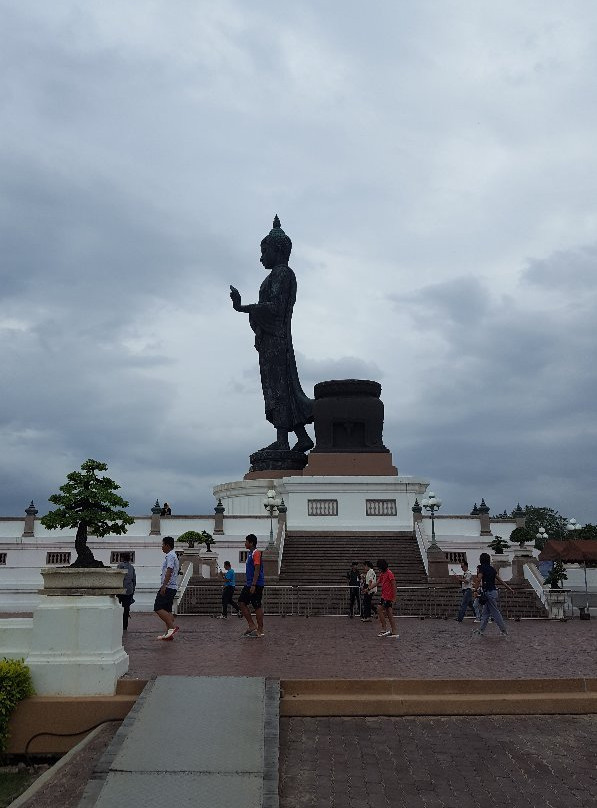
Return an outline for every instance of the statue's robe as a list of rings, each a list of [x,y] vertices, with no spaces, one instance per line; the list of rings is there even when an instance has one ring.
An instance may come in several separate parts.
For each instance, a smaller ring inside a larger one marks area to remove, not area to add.
[[[250,325],[255,334],[255,347],[258,352],[266,419],[276,428],[294,432],[298,426],[313,422],[313,401],[303,392],[298,375],[292,342],[291,323],[297,288],[296,278],[292,269],[284,264],[272,269],[261,285],[259,292],[259,302],[251,307],[249,314]]]

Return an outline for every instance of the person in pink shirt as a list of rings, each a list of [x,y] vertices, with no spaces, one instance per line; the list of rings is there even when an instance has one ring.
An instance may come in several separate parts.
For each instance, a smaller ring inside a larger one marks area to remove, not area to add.
[[[377,637],[391,637],[398,638],[393,611],[397,591],[396,586],[395,576],[389,568],[386,559],[377,559],[377,566],[380,572],[377,579],[377,586],[381,588],[381,600],[377,610],[381,625],[381,630]],[[390,628],[386,629],[386,618],[387,618]]]

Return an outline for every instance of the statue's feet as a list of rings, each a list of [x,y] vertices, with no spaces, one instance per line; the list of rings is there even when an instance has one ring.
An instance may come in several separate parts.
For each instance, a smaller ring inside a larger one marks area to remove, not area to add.
[[[300,438],[292,449],[292,451],[301,452],[305,453],[311,450],[314,446],[314,444],[310,437],[307,434],[306,438]]]
[[[290,447],[288,441],[277,441],[277,440],[268,446],[261,449],[260,451],[290,451]]]

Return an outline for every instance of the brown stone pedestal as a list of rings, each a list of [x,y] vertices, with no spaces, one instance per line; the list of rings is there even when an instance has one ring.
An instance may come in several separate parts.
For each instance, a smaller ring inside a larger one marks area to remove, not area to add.
[[[438,546],[437,549],[430,548],[427,550],[428,568],[428,578],[431,583],[436,582],[444,582],[450,580],[448,561],[445,554]]]
[[[312,452],[309,456],[307,465],[301,474],[305,476],[397,476],[398,472],[396,467],[392,463],[392,455],[388,452],[382,453],[378,452],[374,453],[360,452],[355,453],[343,452]]]
[[[269,549],[265,548],[262,553],[263,566],[266,583],[271,583],[273,579],[277,579],[279,575],[278,564],[279,555],[278,548]]]
[[[524,565],[533,560],[533,554],[531,549],[522,548],[516,552],[512,559],[512,581],[524,581]]]

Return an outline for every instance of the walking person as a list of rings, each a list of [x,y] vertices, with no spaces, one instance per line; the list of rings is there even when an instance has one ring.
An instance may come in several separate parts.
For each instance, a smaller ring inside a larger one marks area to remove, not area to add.
[[[256,549],[257,537],[253,534],[248,534],[245,540],[245,548],[249,551],[246,562],[246,581],[238,600],[242,615],[247,620],[248,628],[244,633],[243,637],[264,638],[262,597],[265,581],[261,551]],[[250,612],[249,605],[253,606],[255,612],[256,624]]]
[[[136,574],[135,569],[131,561],[131,554],[124,551],[121,555],[121,561],[118,563],[117,568],[126,570],[123,583],[124,594],[116,596],[123,607],[123,629],[125,632],[128,628],[130,609],[131,604],[134,602],[134,594],[136,586]]]
[[[396,601],[397,591],[395,577],[390,569],[385,559],[377,559],[377,566],[380,572],[377,578],[377,585],[381,587],[381,600],[377,610],[381,625],[381,630],[378,634],[378,637],[388,637],[399,638],[397,631],[393,612],[393,606]],[[389,623],[390,628],[386,629],[386,618]]]
[[[166,630],[163,635],[159,635],[157,639],[171,641],[180,628],[174,624],[173,609],[173,604],[178,584],[177,580],[179,568],[179,560],[174,550],[174,539],[167,535],[162,542],[162,551],[165,555],[162,566],[161,575],[161,585],[154,602],[154,610],[157,615],[165,624]]]
[[[233,599],[235,587],[235,573],[229,561],[224,561],[224,572],[220,571],[220,576],[224,578],[225,582],[222,592],[222,614],[217,616],[220,619],[227,619],[228,615],[228,604],[232,607],[240,619],[242,616],[239,606]]]
[[[377,585],[374,567],[371,561],[365,561],[364,564],[366,570],[364,582],[363,597],[363,611],[362,622],[371,622],[372,616],[372,610],[373,598],[377,591]]]
[[[349,618],[353,618],[354,614],[354,604],[356,602],[359,615],[361,611],[360,592],[361,575],[359,571],[357,561],[352,561],[350,570],[347,571],[346,576],[350,588],[349,599]]]
[[[473,574],[469,571],[467,562],[463,561],[461,564],[462,573],[459,577],[461,584],[462,595],[461,596],[461,602],[457,618],[458,622],[463,622],[469,605],[474,612],[475,618],[480,619],[480,614],[478,604],[475,608],[475,600],[473,590]]]
[[[503,636],[507,636],[508,633],[502,616],[498,606],[498,592],[496,586],[496,581],[504,585],[511,592],[515,591],[506,583],[502,580],[495,569],[490,565],[490,557],[488,553],[482,553],[480,557],[479,574],[481,575],[482,587],[482,595],[480,600],[483,604],[480,624],[479,629],[474,630],[473,634],[477,636],[484,636],[485,630],[491,616]]]

